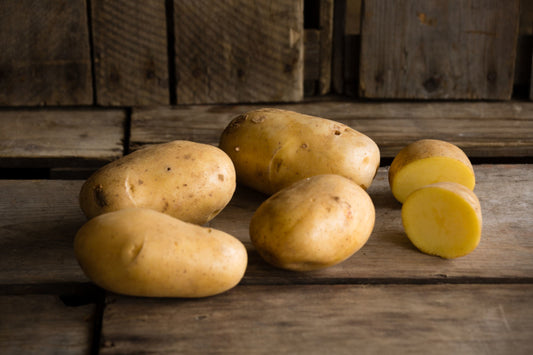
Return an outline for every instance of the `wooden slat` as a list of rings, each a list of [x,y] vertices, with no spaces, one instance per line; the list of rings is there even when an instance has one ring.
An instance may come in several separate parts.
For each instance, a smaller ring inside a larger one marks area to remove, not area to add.
[[[66,105],[84,105],[93,103],[92,90],[90,49],[87,21],[86,4],[84,0],[44,0],[40,1],[24,0],[1,0],[0,5],[0,64],[0,105],[5,106]]]
[[[360,95],[370,98],[448,99],[509,99],[512,92],[516,44],[518,32],[519,14],[519,0],[504,1],[496,0],[453,1],[425,0],[408,0],[396,1],[392,4],[386,0],[365,0],[363,17],[360,74]]]
[[[0,295],[0,307],[1,311],[0,326],[0,353],[5,354],[89,354],[92,346],[94,321],[95,321],[95,304],[87,304],[74,307],[65,305],[58,296],[52,295]]]
[[[16,110],[0,111],[0,167],[71,167],[75,166],[90,167],[98,166],[122,156],[123,150],[125,112],[121,110],[76,109],[62,110]]]
[[[210,223],[211,227],[225,231],[239,238],[248,247],[250,262],[243,282],[247,284],[281,283],[352,282],[363,282],[402,280],[512,280],[533,282],[533,241],[532,237],[533,223],[529,212],[533,205],[533,165],[475,165],[477,182],[475,192],[480,200],[482,208],[483,224],[482,240],[476,250],[465,257],[449,260],[427,255],[420,252],[408,241],[403,229],[401,219],[401,206],[393,197],[389,189],[386,167],[380,169],[374,182],[368,191],[376,207],[376,220],[374,230],[367,244],[349,259],[334,267],[315,272],[303,273],[288,272],[271,267],[261,259],[250,243],[248,231],[249,221],[258,206],[267,197],[246,189],[238,191],[230,206],[226,209]]]
[[[520,24],[519,33],[522,35],[529,35],[529,36],[533,35],[533,3],[529,0],[520,0]]]
[[[320,77],[320,30],[314,29],[305,29],[304,34],[304,46],[305,50],[304,57],[304,94],[307,96],[312,96],[317,94],[317,82]]]
[[[357,96],[358,87],[361,23],[361,16],[362,0],[337,0],[335,3],[335,12],[333,46],[333,53],[332,84],[334,92],[348,96]]]
[[[483,280],[501,280],[505,282],[533,282],[533,239],[529,237],[533,228],[533,222],[529,212],[533,206],[533,165],[475,165],[477,184],[475,191],[481,201],[483,217],[483,230],[482,241],[476,250],[467,256],[452,260],[446,260],[420,253],[409,242],[403,231],[400,213],[400,204],[395,201],[388,186],[386,168],[381,168],[369,191],[376,208],[376,221],[374,231],[367,244],[351,258],[340,265],[317,272],[301,273],[288,272],[271,267],[262,260],[251,245],[248,232],[249,220],[265,196],[240,186],[231,203],[209,225],[233,235],[242,241],[248,249],[250,262],[242,283],[249,284],[325,283],[344,282],[425,282],[422,280]],[[66,282],[87,282],[75,259],[72,248],[73,236],[85,221],[78,204],[78,195],[82,181],[10,181],[2,180],[0,186],[0,284],[34,284]]]
[[[165,4],[165,0],[153,0],[140,2],[108,0],[92,0],[92,20],[95,66],[96,99],[98,104],[102,105],[127,106],[165,104],[169,104],[169,81],[167,47],[167,38]]]
[[[366,286],[343,285],[279,286],[274,287],[262,286],[240,286],[224,294],[199,300],[169,299],[165,300],[113,297],[104,312],[101,354],[116,354],[149,352],[162,353],[301,354],[486,354],[530,354],[533,350],[531,336],[533,329],[533,285],[410,285]]]
[[[228,0],[224,1],[212,0],[192,1],[174,0],[175,45],[177,82],[177,102],[182,104],[287,101],[301,100],[303,96],[303,0],[289,1],[278,0],[266,2],[252,2],[245,0]]]
[[[81,186],[81,181],[44,180],[24,180],[18,181],[0,180],[0,285],[57,283],[76,282],[76,283],[89,281],[83,274],[75,258],[72,245],[74,237],[78,229],[86,220],[79,207],[78,196]]]
[[[221,133],[230,120],[243,112],[265,106],[282,108],[339,121],[349,125],[374,139],[380,147],[382,158],[392,158],[407,144],[415,140],[425,138],[443,139],[458,145],[471,157],[533,157],[533,105],[529,102],[473,103],[464,102],[448,103],[360,103],[348,101],[329,101],[284,105],[244,105],[165,107],[149,109],[135,109],[132,115],[131,138],[132,149],[143,144],[158,143],[175,139],[185,139],[217,145]]]
[[[320,55],[320,74],[318,84],[318,95],[324,95],[329,93],[331,87],[332,67],[332,55],[333,33],[333,20],[334,0],[319,0],[320,14]]]

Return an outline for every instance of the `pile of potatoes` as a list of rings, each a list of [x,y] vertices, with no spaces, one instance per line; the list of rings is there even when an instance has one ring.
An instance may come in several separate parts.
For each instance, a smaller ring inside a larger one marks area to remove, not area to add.
[[[238,239],[224,232],[203,226],[226,207],[234,194],[237,182],[268,195],[252,216],[249,227],[251,242],[261,257],[276,267],[297,271],[317,270],[335,265],[349,258],[366,243],[374,228],[375,212],[373,202],[366,191],[373,181],[380,163],[379,147],[369,137],[341,123],[290,111],[265,108],[244,113],[231,121],[220,136],[219,147],[187,141],[176,141],[144,147],[99,169],[83,185],[80,192],[80,207],[89,220],[77,232],[74,242],[75,254],[83,271],[94,283],[107,290],[125,295],[156,297],[205,297],[225,292],[238,284],[244,275],[248,261],[246,249]],[[415,147],[408,147],[397,156],[391,166],[389,179],[394,196],[403,203],[402,214],[407,235],[423,251],[447,257],[466,254],[475,243],[455,247],[453,254],[439,253],[449,247],[434,244],[437,237],[426,238],[425,233],[435,225],[429,217],[420,213],[421,207],[438,197],[444,201],[437,209],[445,214],[465,200],[481,223],[479,201],[457,186],[458,182],[432,183],[442,180],[442,173],[433,173],[434,169],[446,171],[446,180],[463,182],[470,193],[473,186],[473,171],[468,160],[455,150],[448,155],[436,154],[449,148],[434,149],[436,142],[428,141]],[[468,217],[462,223],[469,226],[476,219]],[[440,234],[448,237],[453,233],[440,230]],[[462,205],[459,214],[466,213]]]

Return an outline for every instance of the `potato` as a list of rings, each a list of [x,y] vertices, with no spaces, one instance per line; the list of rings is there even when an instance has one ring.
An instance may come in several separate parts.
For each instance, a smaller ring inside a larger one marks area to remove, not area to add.
[[[89,279],[102,288],[116,293],[135,296],[160,297],[203,297],[218,294],[228,290],[237,285],[243,276],[247,265],[247,253],[243,244],[232,236],[221,231],[184,222],[160,212],[144,208],[128,208],[95,217],[83,225],[76,235],[74,242],[74,251],[82,269]]]
[[[271,196],[261,204],[252,217],[250,225],[250,238],[257,251],[265,261],[277,267],[297,271],[305,271],[326,268],[342,262],[352,255],[366,243],[373,229],[375,220],[375,210],[371,199],[365,190],[351,180],[338,175],[325,174],[315,176],[301,180]]]
[[[203,224],[215,217],[230,202],[236,187],[236,176],[232,160],[221,150],[214,146],[187,141],[174,141],[166,143],[148,146],[112,162],[95,172],[82,186],[80,194],[80,205],[85,215],[89,218],[108,212],[130,207],[142,207],[154,209],[190,223]]]
[[[444,258],[455,258],[466,255],[473,251],[481,240],[482,220],[480,203],[476,195],[469,188],[454,182],[439,182],[418,189],[408,196],[402,207],[401,215],[405,231],[408,237],[415,246],[424,253],[440,256]]]
[[[380,154],[378,146],[367,136],[341,123],[321,118],[284,110],[264,108],[243,114],[233,119],[225,129],[220,138],[220,148],[230,156],[235,165],[238,182],[267,194],[272,194],[301,179],[320,174],[336,174],[349,178],[365,189],[371,185],[380,162]]]
[[[431,139],[424,139],[412,143],[403,148],[394,159],[389,170],[389,182],[393,195],[399,202],[403,203],[409,194],[418,188],[434,183],[444,181],[458,182],[473,191],[475,184],[475,177],[473,168],[466,154],[458,147],[450,143],[444,141]]]

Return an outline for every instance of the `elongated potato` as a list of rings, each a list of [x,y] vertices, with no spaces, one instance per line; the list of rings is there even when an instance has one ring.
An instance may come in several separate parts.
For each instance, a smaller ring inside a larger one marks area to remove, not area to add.
[[[466,255],[473,251],[480,241],[482,228],[482,219],[480,203],[477,197],[471,190],[460,184],[452,182],[440,182],[417,189],[407,198],[402,207],[402,220],[406,234],[413,244],[424,253],[440,256],[444,258],[454,258]]]
[[[380,162],[380,154],[378,146],[367,136],[341,123],[321,118],[284,110],[264,108],[243,114],[232,120],[221,135],[220,146],[231,158],[235,165],[238,181],[261,192],[272,194],[303,178],[323,174],[337,174],[349,178],[365,189],[371,185]]]
[[[243,276],[247,265],[247,253],[243,244],[232,236],[224,232],[187,223],[153,210],[141,208],[128,208],[95,217],[82,226],[75,237],[74,244],[75,254],[83,271],[94,283],[107,290],[126,295],[156,297],[203,297],[221,293],[237,285]]]
[[[412,143],[403,148],[394,159],[389,170],[389,183],[393,194],[398,201],[403,203],[409,194],[420,187],[438,182],[445,181],[457,182],[473,190],[475,185],[475,177],[473,168],[470,161],[464,152],[458,147],[448,142],[431,139],[424,139]]]
[[[146,147],[108,164],[97,171],[85,182],[80,191],[80,205],[85,215],[89,218],[108,212],[130,207],[146,207],[165,213],[187,222],[203,224],[215,217],[230,201],[236,188],[236,176],[232,160],[221,150],[214,146],[187,141],[175,141]]]
[[[297,182],[271,196],[255,211],[250,224],[250,236],[253,244],[265,261],[277,267],[297,271],[305,271],[325,268],[338,264],[352,255],[366,243],[373,229],[375,220],[375,210],[371,198],[359,185],[348,179],[338,175],[318,175]]]

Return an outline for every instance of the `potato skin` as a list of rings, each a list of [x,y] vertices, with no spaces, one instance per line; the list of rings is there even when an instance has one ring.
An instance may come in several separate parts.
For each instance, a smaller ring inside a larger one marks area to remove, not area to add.
[[[251,241],[264,260],[277,267],[297,271],[305,271],[326,268],[344,261],[362,247],[367,241],[373,229],[375,221],[375,208],[369,195],[359,186],[352,181],[339,175],[328,174],[315,176],[299,181],[271,196],[258,208],[251,219],[250,232]]]
[[[175,141],[166,143],[148,146],[105,165],[88,178],[81,188],[79,199],[81,208],[89,219],[101,214],[129,207],[144,207],[153,209],[190,223],[203,224],[215,217],[230,202],[236,187],[236,176],[232,160],[221,150],[214,146],[187,141]]]
[[[322,118],[279,109],[264,108],[245,113],[233,119],[221,135],[219,147],[229,155],[234,163],[239,182],[267,194],[272,194],[303,178],[324,174],[337,174],[349,178],[365,189],[369,187],[375,176],[380,160],[379,148],[369,137],[341,123]]]
[[[466,185],[469,189],[473,190],[475,186],[475,176],[473,167],[467,155],[457,146],[451,143],[445,141],[433,139],[421,139],[407,145],[396,155],[391,164],[388,175],[389,184],[394,196],[399,202],[403,203],[408,194],[403,194],[397,191],[401,188],[397,185],[402,183],[400,177],[402,169],[406,168],[411,164],[419,163],[434,158],[449,159],[461,165],[462,169],[472,177],[466,181],[455,180]],[[429,181],[429,176],[425,184],[430,184],[451,178],[448,171],[443,171],[435,176],[433,181]]]
[[[247,253],[243,244],[233,236],[217,230],[187,223],[153,210],[141,208],[129,208],[97,216],[90,220],[81,227],[74,240],[74,252],[84,272],[94,283],[107,290],[125,295],[155,297],[202,297],[214,295],[228,290],[238,284],[244,274],[247,264]]]

